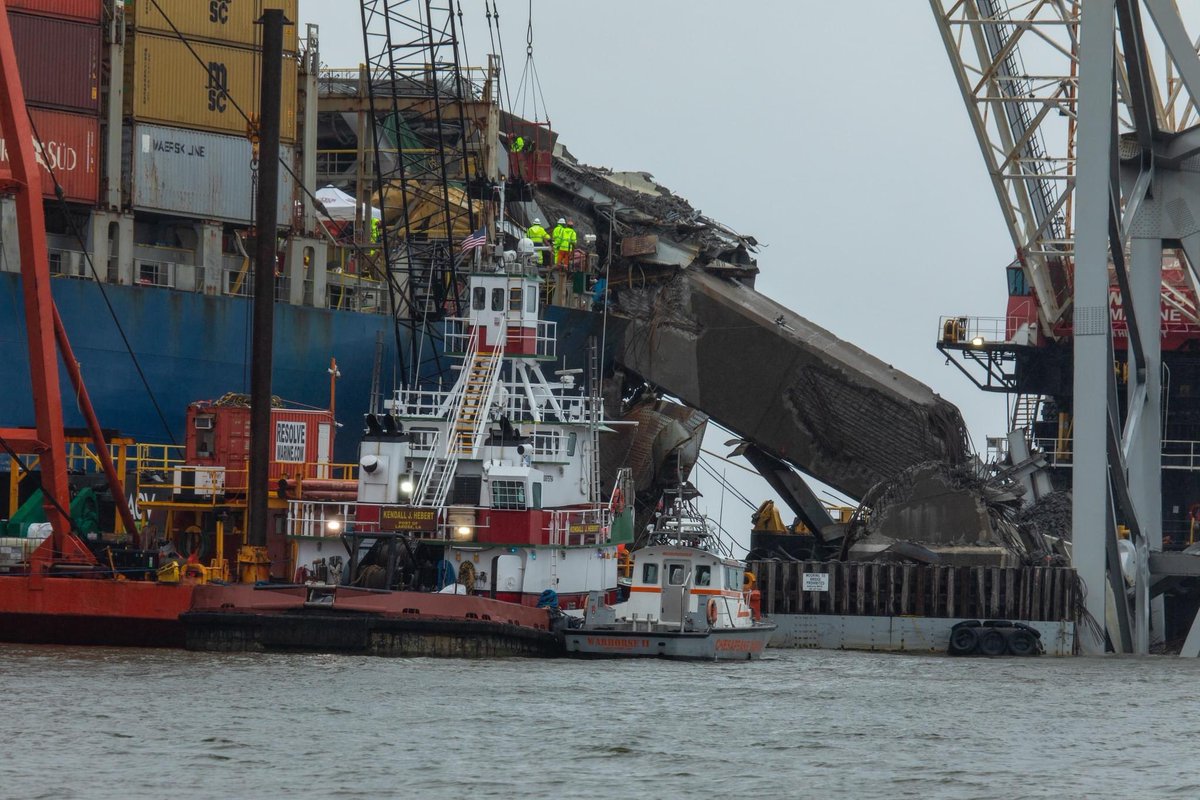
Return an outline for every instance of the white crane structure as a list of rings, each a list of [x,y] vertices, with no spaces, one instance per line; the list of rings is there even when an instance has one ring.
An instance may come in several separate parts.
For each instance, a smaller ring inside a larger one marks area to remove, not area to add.
[[[1162,556],[1162,429],[1160,308],[1171,307],[1197,322],[1196,270],[1200,263],[1200,59],[1174,0],[930,0],[1020,263],[1038,303],[1040,333],[1049,338],[1073,337],[1073,562],[1086,589],[1086,609],[1100,625],[1080,632],[1085,650],[1146,653],[1163,632],[1161,599],[1151,600],[1151,585],[1164,574],[1194,576]],[[1118,293],[1128,326],[1124,410],[1118,396],[1110,292]],[[1191,295],[1163,286],[1164,251],[1186,263]],[[1128,528],[1135,555],[1122,569],[1117,521]],[[1200,655],[1200,622],[1194,622],[1182,653]]]

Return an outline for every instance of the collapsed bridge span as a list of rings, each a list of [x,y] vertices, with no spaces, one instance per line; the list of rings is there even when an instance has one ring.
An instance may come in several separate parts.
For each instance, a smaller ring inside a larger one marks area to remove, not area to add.
[[[686,269],[669,281],[620,291],[616,301],[621,324],[610,327],[615,362],[715,420],[767,453],[848,495],[860,499],[871,486],[923,461],[964,462],[968,449],[966,429],[958,409],[923,384],[744,285],[697,269]]]

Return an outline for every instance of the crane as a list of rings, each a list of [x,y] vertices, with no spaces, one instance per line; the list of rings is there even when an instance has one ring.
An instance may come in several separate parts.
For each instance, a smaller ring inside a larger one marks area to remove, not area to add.
[[[1163,328],[1159,320],[1168,308],[1197,325],[1197,270],[1200,266],[1200,189],[1192,161],[1199,152],[1196,103],[1200,95],[1200,60],[1174,0],[1033,0],[1010,4],[1002,0],[929,0],[1023,272],[1036,299],[1040,333],[1069,347],[1074,376],[1066,391],[1072,406],[1072,530],[1074,567],[1087,588],[1087,610],[1100,625],[1099,634],[1080,637],[1090,651],[1144,652],[1164,635],[1163,603],[1151,593],[1163,578],[1184,576],[1181,565],[1163,553]],[[1184,289],[1164,279],[1164,265],[1175,258],[1183,263]],[[1200,656],[1200,616],[1192,624],[1182,653]],[[1117,381],[1114,316],[1120,306],[1124,353]],[[1117,522],[1130,530],[1126,543],[1118,536]],[[1128,564],[1123,570],[1119,554],[1124,549]]]

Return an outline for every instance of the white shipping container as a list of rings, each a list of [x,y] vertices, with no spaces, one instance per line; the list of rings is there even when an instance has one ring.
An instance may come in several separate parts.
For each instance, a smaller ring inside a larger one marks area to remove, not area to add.
[[[246,138],[171,127],[140,124],[131,128],[131,165],[128,188],[131,207],[137,210],[158,212],[200,219],[249,224],[254,216],[254,190],[257,174],[253,168],[253,147]],[[291,176],[280,166],[279,225],[289,225],[293,213],[296,188]],[[285,145],[280,149],[283,162],[295,169],[294,148]]]

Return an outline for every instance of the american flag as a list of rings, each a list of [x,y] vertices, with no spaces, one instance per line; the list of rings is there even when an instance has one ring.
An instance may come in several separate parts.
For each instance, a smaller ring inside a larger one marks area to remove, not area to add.
[[[486,243],[487,237],[487,225],[476,231],[462,241],[461,247],[461,251],[466,252],[483,247]]]

